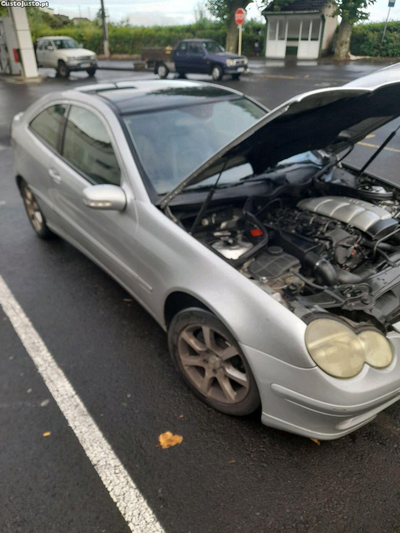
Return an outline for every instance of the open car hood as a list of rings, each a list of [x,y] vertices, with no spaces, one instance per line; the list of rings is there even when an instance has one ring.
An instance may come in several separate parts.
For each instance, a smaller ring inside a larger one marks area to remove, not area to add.
[[[220,150],[188,176],[159,202],[160,207],[164,208],[187,187],[200,182],[209,177],[242,164],[250,163],[255,174],[259,174],[288,158],[307,151],[320,149],[338,153],[350,145],[358,142],[372,132],[400,115],[400,81],[386,82],[380,78],[381,85],[370,87],[346,87],[319,90],[303,94],[293,98],[273,110],[250,128]]]

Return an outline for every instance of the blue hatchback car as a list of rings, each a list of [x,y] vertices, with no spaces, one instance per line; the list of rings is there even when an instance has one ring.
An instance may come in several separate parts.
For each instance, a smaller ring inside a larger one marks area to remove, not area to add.
[[[192,73],[196,74],[201,73],[211,75],[215,81],[222,79],[224,74],[230,74],[235,79],[239,79],[241,75],[247,68],[248,60],[245,56],[232,53],[226,52],[224,48],[215,41],[207,39],[187,39],[179,42],[179,43],[173,54],[174,68],[181,75]],[[157,68],[157,72],[162,79],[169,74],[169,68],[164,63],[160,63]]]

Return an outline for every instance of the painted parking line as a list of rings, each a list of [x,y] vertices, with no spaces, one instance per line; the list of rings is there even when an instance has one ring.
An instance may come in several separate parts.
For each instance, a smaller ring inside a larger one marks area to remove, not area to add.
[[[29,355],[32,359],[49,390],[79,441],[85,452],[132,532],[139,533],[163,533],[163,529],[159,523],[142,495],[94,421],[65,375],[52,356],[45,344],[16,300],[2,277],[0,275],[0,304]]]
[[[359,142],[356,144],[361,145],[366,147],[375,148],[377,149],[381,147],[380,146],[375,144],[363,142]],[[400,153],[400,149],[385,147],[384,150],[397,153]]]

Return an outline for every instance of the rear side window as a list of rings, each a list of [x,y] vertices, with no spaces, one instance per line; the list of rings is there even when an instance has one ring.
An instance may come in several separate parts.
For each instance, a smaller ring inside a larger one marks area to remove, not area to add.
[[[187,52],[188,43],[186,42],[181,42],[178,48],[179,53],[184,54]]]
[[[120,169],[108,134],[104,125],[97,115],[83,108],[72,105],[68,117],[63,145],[63,157],[92,181],[98,184],[120,184]]]
[[[196,55],[203,55],[204,50],[203,49],[200,43],[190,43],[189,50],[190,53]]]
[[[38,136],[54,149],[57,149],[58,140],[60,129],[64,119],[66,111],[66,105],[57,104],[46,109],[34,118],[30,124],[30,129]]]

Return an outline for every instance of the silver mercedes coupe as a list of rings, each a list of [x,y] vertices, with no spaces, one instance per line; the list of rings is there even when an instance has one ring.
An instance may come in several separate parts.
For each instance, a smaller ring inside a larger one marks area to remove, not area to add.
[[[260,407],[263,424],[316,439],[336,439],[362,426],[400,398],[400,188],[369,173],[368,167],[379,151],[359,170],[344,160],[358,141],[400,116],[400,85],[390,70],[352,86],[320,90],[301,95],[270,111],[242,93],[211,84],[178,80],[107,83],[47,95],[13,119],[12,130],[16,178],[29,220],[38,236],[46,239],[57,235],[71,243],[117,280],[154,318],[167,333],[171,356],[187,385],[206,403],[229,415],[248,415]]]

